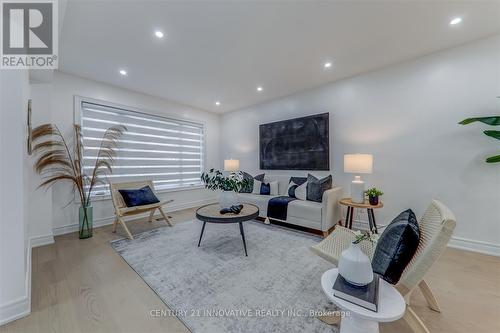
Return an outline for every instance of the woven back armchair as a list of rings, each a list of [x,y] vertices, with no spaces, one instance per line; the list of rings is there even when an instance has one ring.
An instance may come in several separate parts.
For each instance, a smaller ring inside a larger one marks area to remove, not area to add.
[[[441,312],[436,298],[424,278],[426,274],[433,264],[437,261],[444,251],[453,232],[456,225],[456,220],[453,214],[444,204],[437,200],[433,200],[428,207],[419,221],[420,237],[420,241],[416,253],[406,268],[401,278],[396,287],[406,299],[407,305],[407,309],[404,316],[405,320],[415,333],[428,333],[429,331],[424,324],[411,307],[410,302],[411,293],[418,287],[422,292],[430,308],[435,311]],[[339,226],[337,226],[333,232],[320,243],[312,247],[312,251],[329,261],[337,265],[341,252],[349,246],[351,242],[355,240],[355,236],[352,230]],[[372,260],[375,248],[370,241],[361,241],[361,250]]]
[[[119,191],[122,189],[139,189],[145,186],[149,186],[155,195],[157,195],[153,182],[149,180],[144,181],[127,182],[117,183],[110,183],[110,187],[111,195],[116,217],[113,226],[113,232],[116,232],[117,224],[120,224],[124,229],[129,239],[133,239],[133,236],[130,232],[125,223],[124,218],[128,216],[138,215],[144,213],[149,213],[149,222],[152,222],[155,211],[158,209],[167,225],[172,226],[172,224],[168,217],[163,210],[162,206],[172,202],[174,200],[161,201],[157,203],[153,204],[131,207],[127,207]]]

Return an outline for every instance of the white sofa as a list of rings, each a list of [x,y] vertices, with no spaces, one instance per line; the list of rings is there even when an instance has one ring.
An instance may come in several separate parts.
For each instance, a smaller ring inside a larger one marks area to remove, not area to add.
[[[287,221],[279,221],[322,231],[325,236],[330,228],[334,226],[341,218],[341,211],[339,201],[342,197],[342,187],[335,187],[324,192],[321,204],[320,202],[297,200],[292,201],[288,204],[287,215]],[[268,201],[275,196],[269,195],[263,195],[248,193],[239,193],[238,195],[241,202],[255,204],[259,209],[259,217],[263,218],[267,218]],[[278,188],[279,196],[288,196],[287,190],[290,176],[266,176],[265,182],[278,181]]]

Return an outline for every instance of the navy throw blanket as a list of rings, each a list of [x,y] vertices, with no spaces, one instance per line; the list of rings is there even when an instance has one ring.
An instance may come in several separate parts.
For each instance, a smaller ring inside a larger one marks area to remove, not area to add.
[[[267,216],[270,218],[286,221],[287,217],[287,209],[289,202],[290,202],[297,199],[287,196],[278,196],[280,197],[275,197],[269,200],[268,205]]]

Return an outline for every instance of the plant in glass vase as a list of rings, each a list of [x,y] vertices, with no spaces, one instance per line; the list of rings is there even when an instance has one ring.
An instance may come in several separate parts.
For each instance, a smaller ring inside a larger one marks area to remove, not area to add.
[[[249,184],[248,180],[243,178],[243,174],[240,172],[231,172],[227,177],[220,171],[212,168],[207,172],[203,172],[201,175],[201,181],[205,184],[205,188],[212,190],[220,190],[222,191],[220,195],[219,202],[221,209],[227,208],[240,204],[236,193],[240,191],[242,187],[250,185]]]
[[[118,140],[126,129],[124,126],[116,126],[108,128],[103,135],[95,160],[94,166],[87,175],[83,167],[83,152],[85,148],[80,125],[74,125],[74,152],[71,151],[69,144],[55,124],[43,124],[32,130],[33,148],[33,153],[38,155],[34,165],[35,171],[42,176],[43,181],[38,187],[50,186],[59,181],[66,181],[72,183],[77,190],[81,204],[79,211],[79,239],[92,237],[93,213],[91,202],[91,195],[97,184],[105,184],[105,177],[108,173],[112,173],[112,167],[116,151]]]

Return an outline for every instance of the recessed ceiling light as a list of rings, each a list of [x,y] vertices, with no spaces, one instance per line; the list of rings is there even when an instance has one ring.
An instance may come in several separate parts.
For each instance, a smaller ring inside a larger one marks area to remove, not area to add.
[[[220,106],[221,102],[220,104],[220,101],[216,101],[215,104],[216,106]]]
[[[263,87],[261,86],[259,86],[256,88],[257,92],[262,92],[263,91]]]
[[[156,37],[161,39],[162,38],[164,37],[164,33],[161,31],[157,30],[156,32],[155,30],[155,35]]]
[[[460,17],[455,17],[457,18],[453,18],[449,23],[451,25],[456,25],[462,22],[462,18]]]
[[[122,69],[122,70],[119,71],[119,72],[122,76],[126,76],[127,75],[127,71]]]
[[[324,63],[324,68],[327,69],[331,68],[332,66],[332,62],[329,61]]]

